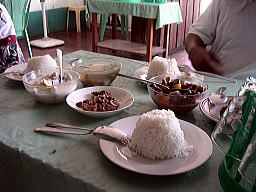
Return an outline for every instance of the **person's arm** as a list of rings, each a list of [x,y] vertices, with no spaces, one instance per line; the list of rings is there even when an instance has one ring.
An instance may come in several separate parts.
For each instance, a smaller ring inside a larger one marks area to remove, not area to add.
[[[218,70],[218,66],[222,65],[222,63],[217,59],[215,55],[211,52],[206,51],[204,42],[203,41],[198,35],[191,33],[189,33],[186,38],[185,41],[185,48],[188,54],[193,66],[196,70],[204,71],[220,74],[222,73]]]
[[[218,69],[221,63],[215,56],[212,52],[209,52],[205,50],[206,45],[213,45],[215,39],[218,34],[216,34],[219,21],[219,18],[223,0],[213,0],[208,7],[202,14],[195,23],[193,23],[187,36],[185,40],[185,47],[194,68],[201,71],[214,72],[212,73],[222,74]]]

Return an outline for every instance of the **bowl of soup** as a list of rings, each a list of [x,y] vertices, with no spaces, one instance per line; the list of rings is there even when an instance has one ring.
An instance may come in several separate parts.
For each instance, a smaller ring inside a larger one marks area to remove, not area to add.
[[[79,73],[80,77],[80,80],[85,87],[98,86],[109,86],[116,78],[122,66],[122,63],[118,60],[110,58],[96,57],[91,57],[93,58],[88,58],[86,59],[82,62],[73,66],[74,70]]]

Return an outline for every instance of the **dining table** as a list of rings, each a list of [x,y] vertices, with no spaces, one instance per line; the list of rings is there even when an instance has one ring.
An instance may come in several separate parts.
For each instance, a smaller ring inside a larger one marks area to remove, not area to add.
[[[135,54],[141,56],[146,56],[147,61],[151,61],[153,56],[165,52],[165,56],[168,56],[169,34],[170,24],[175,23],[179,24],[182,23],[182,16],[180,7],[178,2],[169,2],[159,3],[149,2],[142,0],[87,0],[87,7],[88,11],[92,14],[92,51],[97,53],[97,49],[100,48],[110,49],[114,51],[121,51]],[[117,15],[128,15],[147,19],[146,41],[146,45],[125,40],[116,39],[116,21]],[[98,32],[97,18],[97,14],[112,14],[112,39],[109,40],[99,41]],[[164,38],[163,47],[153,46],[154,27],[157,29],[164,27]]]
[[[156,192],[174,191],[179,192],[189,191],[191,192],[222,191],[218,176],[218,169],[224,157],[224,153],[222,152],[213,144],[213,148],[212,153],[208,160],[198,167],[181,174],[158,176],[133,172],[120,167],[105,157],[100,148],[98,138],[92,135],[80,136],[75,135],[41,134],[34,131],[36,127],[44,126],[48,122],[58,122],[90,128],[94,128],[103,125],[108,125],[121,119],[128,117],[137,116],[157,108],[144,85],[133,80],[120,77],[115,79],[111,86],[125,89],[132,93],[134,97],[134,103],[122,112],[111,117],[101,119],[89,117],[79,113],[68,106],[65,102],[60,104],[44,104],[40,103],[26,91],[22,82],[11,80],[1,75],[0,86],[0,177],[0,191],[20,191],[33,192],[46,191],[50,192],[65,191],[87,191],[98,192],[102,191],[117,192]],[[121,73],[132,76],[135,70],[144,66],[145,63],[140,64],[130,59],[80,50],[63,56],[63,63],[68,66],[71,58],[81,58],[85,60],[92,57],[113,58],[121,61],[122,64]],[[183,114],[175,114],[178,118],[193,124],[201,129],[210,137],[210,136],[217,123],[207,118],[197,106],[194,110]],[[231,83],[226,81],[205,76],[204,78],[208,85],[207,95],[221,87],[228,87],[226,94],[231,96],[236,94],[243,82]],[[79,84],[77,89],[82,88],[82,84]]]

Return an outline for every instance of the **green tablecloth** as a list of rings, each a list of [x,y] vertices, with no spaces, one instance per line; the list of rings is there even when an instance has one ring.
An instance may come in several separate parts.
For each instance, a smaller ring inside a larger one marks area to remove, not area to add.
[[[136,3],[121,1],[96,0],[88,0],[87,3],[88,11],[91,13],[97,13],[101,14],[108,13],[110,14],[113,13],[121,15],[130,15],[139,17],[146,18],[156,19],[156,29],[160,28],[167,24],[176,23],[181,23],[182,21],[182,16],[179,4],[178,2],[170,2],[161,4],[155,3],[150,3],[140,2]]]
[[[104,119],[95,119],[87,117],[73,110],[66,103],[55,105],[46,105],[38,103],[25,89],[22,83],[9,80],[1,77],[0,86],[0,172],[0,191],[24,191],[29,192],[44,191],[63,191],[67,192],[82,191],[109,191],[113,192],[128,191],[132,192],[147,191],[155,192],[172,191],[180,192],[187,191],[191,192],[220,191],[222,190],[218,180],[217,170],[224,156],[214,145],[212,154],[208,161],[198,168],[183,174],[171,176],[149,176],[131,172],[119,167],[111,162],[102,154],[98,145],[98,139],[92,135],[84,136],[67,136],[38,134],[33,131],[37,126],[42,126],[47,122],[59,122],[92,128],[103,124],[107,125],[115,121],[128,116],[140,115],[156,107],[148,94],[146,89],[139,84],[131,80],[118,77],[113,83],[112,86],[122,87],[130,91],[134,95],[135,99],[134,104],[123,112],[115,116]],[[191,112],[177,116],[196,125],[203,129],[206,133],[210,135],[216,123],[203,116],[198,107]],[[228,83],[216,79],[206,78],[209,86],[209,93],[216,90],[219,86],[228,86],[227,95],[233,95],[236,93],[242,82],[236,84]],[[131,60],[123,58],[118,58],[122,60],[123,65],[121,72],[131,76],[137,68],[141,67],[139,64],[131,62]],[[86,58],[92,56],[117,57],[82,51],[78,51],[64,56],[64,62],[71,58],[78,57]]]

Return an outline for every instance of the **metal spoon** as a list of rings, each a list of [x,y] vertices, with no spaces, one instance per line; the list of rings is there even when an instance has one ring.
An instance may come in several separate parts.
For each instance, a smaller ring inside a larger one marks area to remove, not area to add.
[[[170,88],[158,82],[148,80],[134,77],[133,76],[129,76],[124,74],[119,73],[116,75],[127,78],[132,79],[143,82],[144,83],[149,83],[154,84],[167,89],[170,90]]]
[[[219,79],[225,80],[233,83],[237,83],[237,80],[221,76],[222,75],[219,75],[207,72],[202,71],[198,71],[193,69],[186,65],[180,65],[179,68],[181,72],[191,72],[207,76]]]
[[[81,64],[83,61],[83,59],[79,58],[73,58],[71,64],[72,67],[74,67],[78,64]]]
[[[62,59],[62,55],[63,55],[61,50],[60,49],[56,49],[57,53],[57,55],[59,66],[60,75],[59,80],[60,84],[63,80],[63,70]]]
[[[106,140],[112,142],[127,146],[131,141],[129,137],[124,133],[120,130],[112,127],[106,126],[101,126],[94,129],[92,129],[80,127],[64,124],[52,123],[48,123],[45,125],[50,126],[52,125],[53,127],[39,127],[35,129],[35,133],[36,132],[57,133],[66,134],[83,135],[92,134],[100,139]],[[80,129],[81,129],[87,132],[70,131],[61,129],[60,128],[61,128]],[[52,128],[54,127],[59,127],[59,128]]]
[[[224,93],[227,89],[227,87],[220,87],[215,93],[211,93],[208,98],[209,98],[209,102],[213,105],[219,105],[225,103],[228,99],[229,98],[225,95],[224,94]]]

